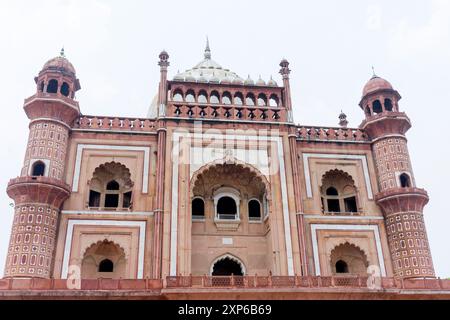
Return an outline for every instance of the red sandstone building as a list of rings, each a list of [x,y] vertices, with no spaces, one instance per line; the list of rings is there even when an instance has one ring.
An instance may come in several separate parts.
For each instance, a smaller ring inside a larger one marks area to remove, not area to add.
[[[81,88],[74,67],[63,54],[48,61],[35,79],[36,93],[25,100],[24,110],[30,120],[28,144],[20,176],[9,181],[7,193],[15,202],[14,217],[4,275],[0,283],[0,296],[58,297],[235,298],[353,298],[449,297],[450,282],[436,279],[422,212],[428,200],[427,192],[416,185],[408,151],[406,133],[411,126],[410,120],[399,106],[400,95],[389,82],[375,75],[364,86],[360,105],[364,120],[358,128],[348,128],[344,113],[340,115],[339,127],[313,127],[294,124],[292,114],[293,104],[289,83],[289,63],[285,59],[280,62],[281,81],[244,78],[214,62],[207,44],[203,60],[190,69],[167,80],[169,56],[165,51],[159,55],[160,77],[159,88],[146,118],[135,119],[110,116],[88,116],[81,112],[74,94]]]

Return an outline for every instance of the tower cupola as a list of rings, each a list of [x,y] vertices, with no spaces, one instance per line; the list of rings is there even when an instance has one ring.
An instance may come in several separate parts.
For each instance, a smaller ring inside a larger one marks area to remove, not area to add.
[[[378,76],[374,73],[370,80],[366,83],[363,89],[362,98],[359,104],[362,109],[364,110],[366,118],[367,119],[378,114],[385,112],[399,112],[398,103],[401,98],[400,94],[398,93],[388,81]]]
[[[81,88],[79,80],[76,77],[76,72],[74,67],[71,62],[67,59],[63,48],[60,52],[59,56],[53,58],[47,61],[44,65],[38,76],[34,79],[37,85],[37,92],[42,93],[60,95],[73,99],[75,98],[75,92]]]

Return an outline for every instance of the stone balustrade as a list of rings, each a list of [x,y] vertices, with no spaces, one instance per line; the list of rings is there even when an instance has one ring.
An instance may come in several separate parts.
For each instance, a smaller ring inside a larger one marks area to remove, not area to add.
[[[89,116],[81,116],[76,122],[74,128],[78,129],[99,130],[117,131],[116,130],[122,131],[145,132],[151,132],[156,130],[155,123],[152,119],[140,119],[116,117],[112,118],[111,117]]]
[[[370,141],[366,133],[360,129],[356,128],[327,127],[305,126],[297,126],[297,136],[299,140],[310,141],[331,141],[354,142],[365,142]]]
[[[168,110],[166,116],[168,117],[189,118],[203,120],[227,120],[244,121],[285,122],[287,118],[286,109],[278,107],[236,105],[214,104],[205,104],[179,103],[171,102],[168,107]]]
[[[104,290],[115,291],[122,290],[135,291],[186,288],[317,288],[321,289],[346,287],[351,288],[368,289],[368,276],[261,276],[253,275],[245,276],[208,276],[169,276],[165,280],[159,279],[81,279],[79,288],[74,287],[74,281],[65,279],[17,278],[8,278],[0,279],[0,292],[14,290]],[[421,278],[411,279],[400,279],[388,277],[381,277],[379,283],[378,290],[396,289],[401,290],[418,290],[437,291],[450,290],[450,280],[446,279]]]

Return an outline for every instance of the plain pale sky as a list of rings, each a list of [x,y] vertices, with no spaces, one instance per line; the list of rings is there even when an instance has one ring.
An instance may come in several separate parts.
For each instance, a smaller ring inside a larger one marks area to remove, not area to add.
[[[448,141],[450,88],[450,1],[443,0],[427,1],[283,1],[193,1],[42,0],[38,1],[0,0],[0,87],[1,133],[0,210],[0,276],[3,272],[13,214],[12,201],[5,193],[8,180],[19,175],[25,153],[28,131],[28,120],[23,110],[23,99],[35,93],[34,78],[48,59],[57,55],[63,45],[68,59],[74,64],[82,87],[77,96],[83,114],[96,115],[145,117],[152,99],[156,93],[159,78],[158,55],[163,48],[170,54],[169,77],[194,65],[202,59],[206,35],[209,36],[213,59],[243,77],[249,74],[256,80],[260,74],[267,81],[271,75],[281,85],[278,62],[284,57],[290,62],[294,117],[297,124],[336,126],[341,108],[346,113],[352,127],[359,126],[364,116],[358,106],[363,86],[370,77],[372,65],[378,75],[387,79],[401,94],[400,108],[411,118],[414,127],[406,134],[417,185],[426,189],[431,197],[424,214],[437,276],[450,277],[449,225],[450,221],[448,186],[450,179]]]

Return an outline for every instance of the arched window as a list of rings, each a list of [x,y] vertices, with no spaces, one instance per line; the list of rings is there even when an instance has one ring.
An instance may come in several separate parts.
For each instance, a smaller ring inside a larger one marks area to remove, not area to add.
[[[342,260],[338,260],[335,265],[336,271],[336,273],[349,273],[349,271],[348,266],[346,262]]]
[[[249,220],[252,221],[257,221],[261,219],[261,206],[259,201],[255,199],[253,199],[248,202],[248,210]]]
[[[41,161],[36,161],[33,165],[31,175],[34,176],[44,176],[45,174],[45,164]]]
[[[246,97],[245,104],[248,106],[254,106],[255,104],[255,97],[252,93],[248,93]]]
[[[99,166],[94,172],[93,178],[89,182],[90,187],[89,190],[89,198],[87,203],[88,207],[97,209],[100,208],[132,208],[132,191],[133,183],[130,178],[130,172],[124,165],[115,162],[111,162]]]
[[[234,104],[237,105],[243,105],[243,96],[240,92],[236,92],[234,96]]]
[[[327,197],[328,212],[340,212],[340,206],[338,196],[338,191],[333,187],[329,187],[326,191],[326,195],[332,197]]]
[[[108,259],[105,259],[100,262],[98,272],[113,272],[114,270],[114,265],[112,261]]]
[[[194,198],[192,201],[192,219],[203,219],[205,216],[205,207],[203,199],[199,198]]]
[[[278,95],[272,94],[270,97],[269,102],[269,106],[274,107],[278,107],[279,101],[279,100],[277,96]]]
[[[57,93],[58,89],[58,81],[54,79],[50,80],[47,86],[47,93]]]
[[[410,188],[411,186],[411,181],[409,175],[405,173],[404,173],[399,176],[400,184],[400,186],[403,188]]]
[[[220,103],[220,99],[219,94],[217,91],[212,91],[210,95],[210,103],[214,104],[218,104]]]
[[[183,100],[183,94],[181,90],[178,89],[174,92],[172,100],[176,102],[182,102]]]
[[[229,105],[231,105],[232,101],[231,100],[231,94],[228,92],[224,92],[222,95],[222,104]]]
[[[207,95],[206,91],[202,90],[199,93],[197,101],[200,103],[205,103],[209,102],[207,100]]]
[[[195,101],[195,94],[193,90],[188,90],[185,97],[185,101],[190,103],[194,103]]]
[[[267,106],[267,99],[266,95],[261,93],[261,94],[258,95],[258,106]]]
[[[93,207],[97,208],[100,207],[100,203],[101,193],[93,190],[90,190],[89,197],[89,207]]]
[[[63,82],[63,83],[60,90],[61,94],[67,97],[68,95],[69,97],[69,89],[70,91],[69,85],[65,82]]]
[[[389,99],[385,99],[385,110],[388,111],[392,111],[393,109],[392,101]]]
[[[322,188],[321,186],[323,211],[331,214],[344,212],[347,213],[355,213],[359,211],[357,203],[356,188],[353,180],[350,175],[341,170],[334,169],[336,170],[331,170],[324,174],[322,178]]]
[[[39,86],[39,91],[42,92],[44,91],[44,87],[45,87],[44,81],[42,81]]]
[[[108,190],[119,190],[120,187],[118,182],[114,180],[113,180],[109,182],[108,181],[106,188]]]
[[[237,208],[236,203],[234,199],[228,196],[223,196],[218,200],[217,207],[217,214],[219,219],[236,219],[237,217]]]
[[[382,106],[380,101],[379,100],[375,100],[373,103],[373,112],[376,114],[378,114],[382,112]]]

